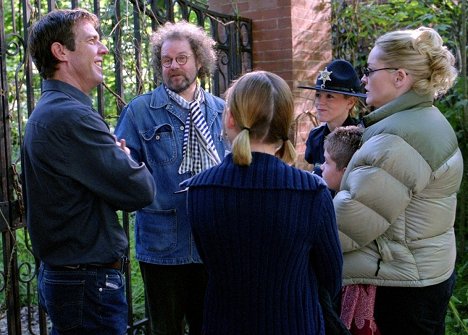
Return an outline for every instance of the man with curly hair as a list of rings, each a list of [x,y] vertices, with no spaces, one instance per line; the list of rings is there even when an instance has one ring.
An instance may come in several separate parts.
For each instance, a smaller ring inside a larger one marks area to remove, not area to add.
[[[115,133],[118,138],[124,138],[135,160],[145,162],[151,171],[156,184],[156,195],[152,204],[137,212],[135,229],[136,239],[136,257],[140,263],[151,330],[151,334],[182,335],[185,322],[189,325],[191,335],[200,334],[201,328],[204,296],[206,285],[206,273],[195,245],[186,212],[186,194],[179,192],[181,182],[208,168],[218,164],[224,156],[225,148],[222,133],[222,114],[225,102],[202,89],[196,78],[208,77],[213,73],[216,63],[215,42],[203,29],[187,22],[182,21],[177,23],[167,23],[159,28],[151,37],[152,52],[155,70],[163,84],[154,90],[133,99],[122,111]]]

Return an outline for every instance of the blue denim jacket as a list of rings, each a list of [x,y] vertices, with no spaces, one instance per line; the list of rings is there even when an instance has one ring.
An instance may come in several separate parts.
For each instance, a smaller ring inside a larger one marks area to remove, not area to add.
[[[156,191],[153,203],[137,212],[135,229],[136,243],[136,257],[139,261],[156,264],[178,264],[201,263],[200,257],[196,249],[186,211],[186,192],[174,193],[181,190],[179,184],[188,178],[192,177],[192,173],[179,174],[178,170],[182,160],[182,151],[185,123],[188,111],[175,104],[168,96],[162,85],[154,90],[135,98],[124,108],[118,122],[115,133],[119,139],[125,139],[134,159],[140,162],[144,162],[150,171],[155,181]],[[205,92],[205,101],[202,108],[216,148],[221,159],[225,156],[225,147],[222,135],[222,114],[224,107],[224,101],[217,97]]]

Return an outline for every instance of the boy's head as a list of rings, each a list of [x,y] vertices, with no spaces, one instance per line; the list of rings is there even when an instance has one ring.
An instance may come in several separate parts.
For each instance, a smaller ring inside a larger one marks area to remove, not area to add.
[[[338,127],[326,137],[324,144],[325,154],[325,162],[321,165],[322,175],[329,188],[335,191],[339,191],[341,180],[348,164],[352,156],[359,147],[361,141],[363,129],[357,126],[349,126],[345,127]]]

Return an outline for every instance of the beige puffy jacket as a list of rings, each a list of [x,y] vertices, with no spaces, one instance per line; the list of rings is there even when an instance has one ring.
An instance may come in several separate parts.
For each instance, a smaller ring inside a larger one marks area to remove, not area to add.
[[[438,109],[434,107],[430,96],[421,96],[411,91],[365,116],[366,129],[363,136],[363,143],[350,162],[341,184],[341,191],[333,198],[344,256],[343,285],[362,283],[383,286],[420,287],[437,284],[449,278],[454,269],[456,250],[454,228],[457,198],[456,193],[459,189],[463,172],[463,161],[453,129]]]

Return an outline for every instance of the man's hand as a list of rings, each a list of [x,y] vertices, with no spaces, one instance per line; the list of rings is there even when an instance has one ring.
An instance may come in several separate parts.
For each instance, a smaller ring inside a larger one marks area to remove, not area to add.
[[[116,143],[116,145],[128,155],[130,155],[130,150],[126,145],[126,143],[125,139],[120,139],[119,141],[115,135],[114,136]]]

